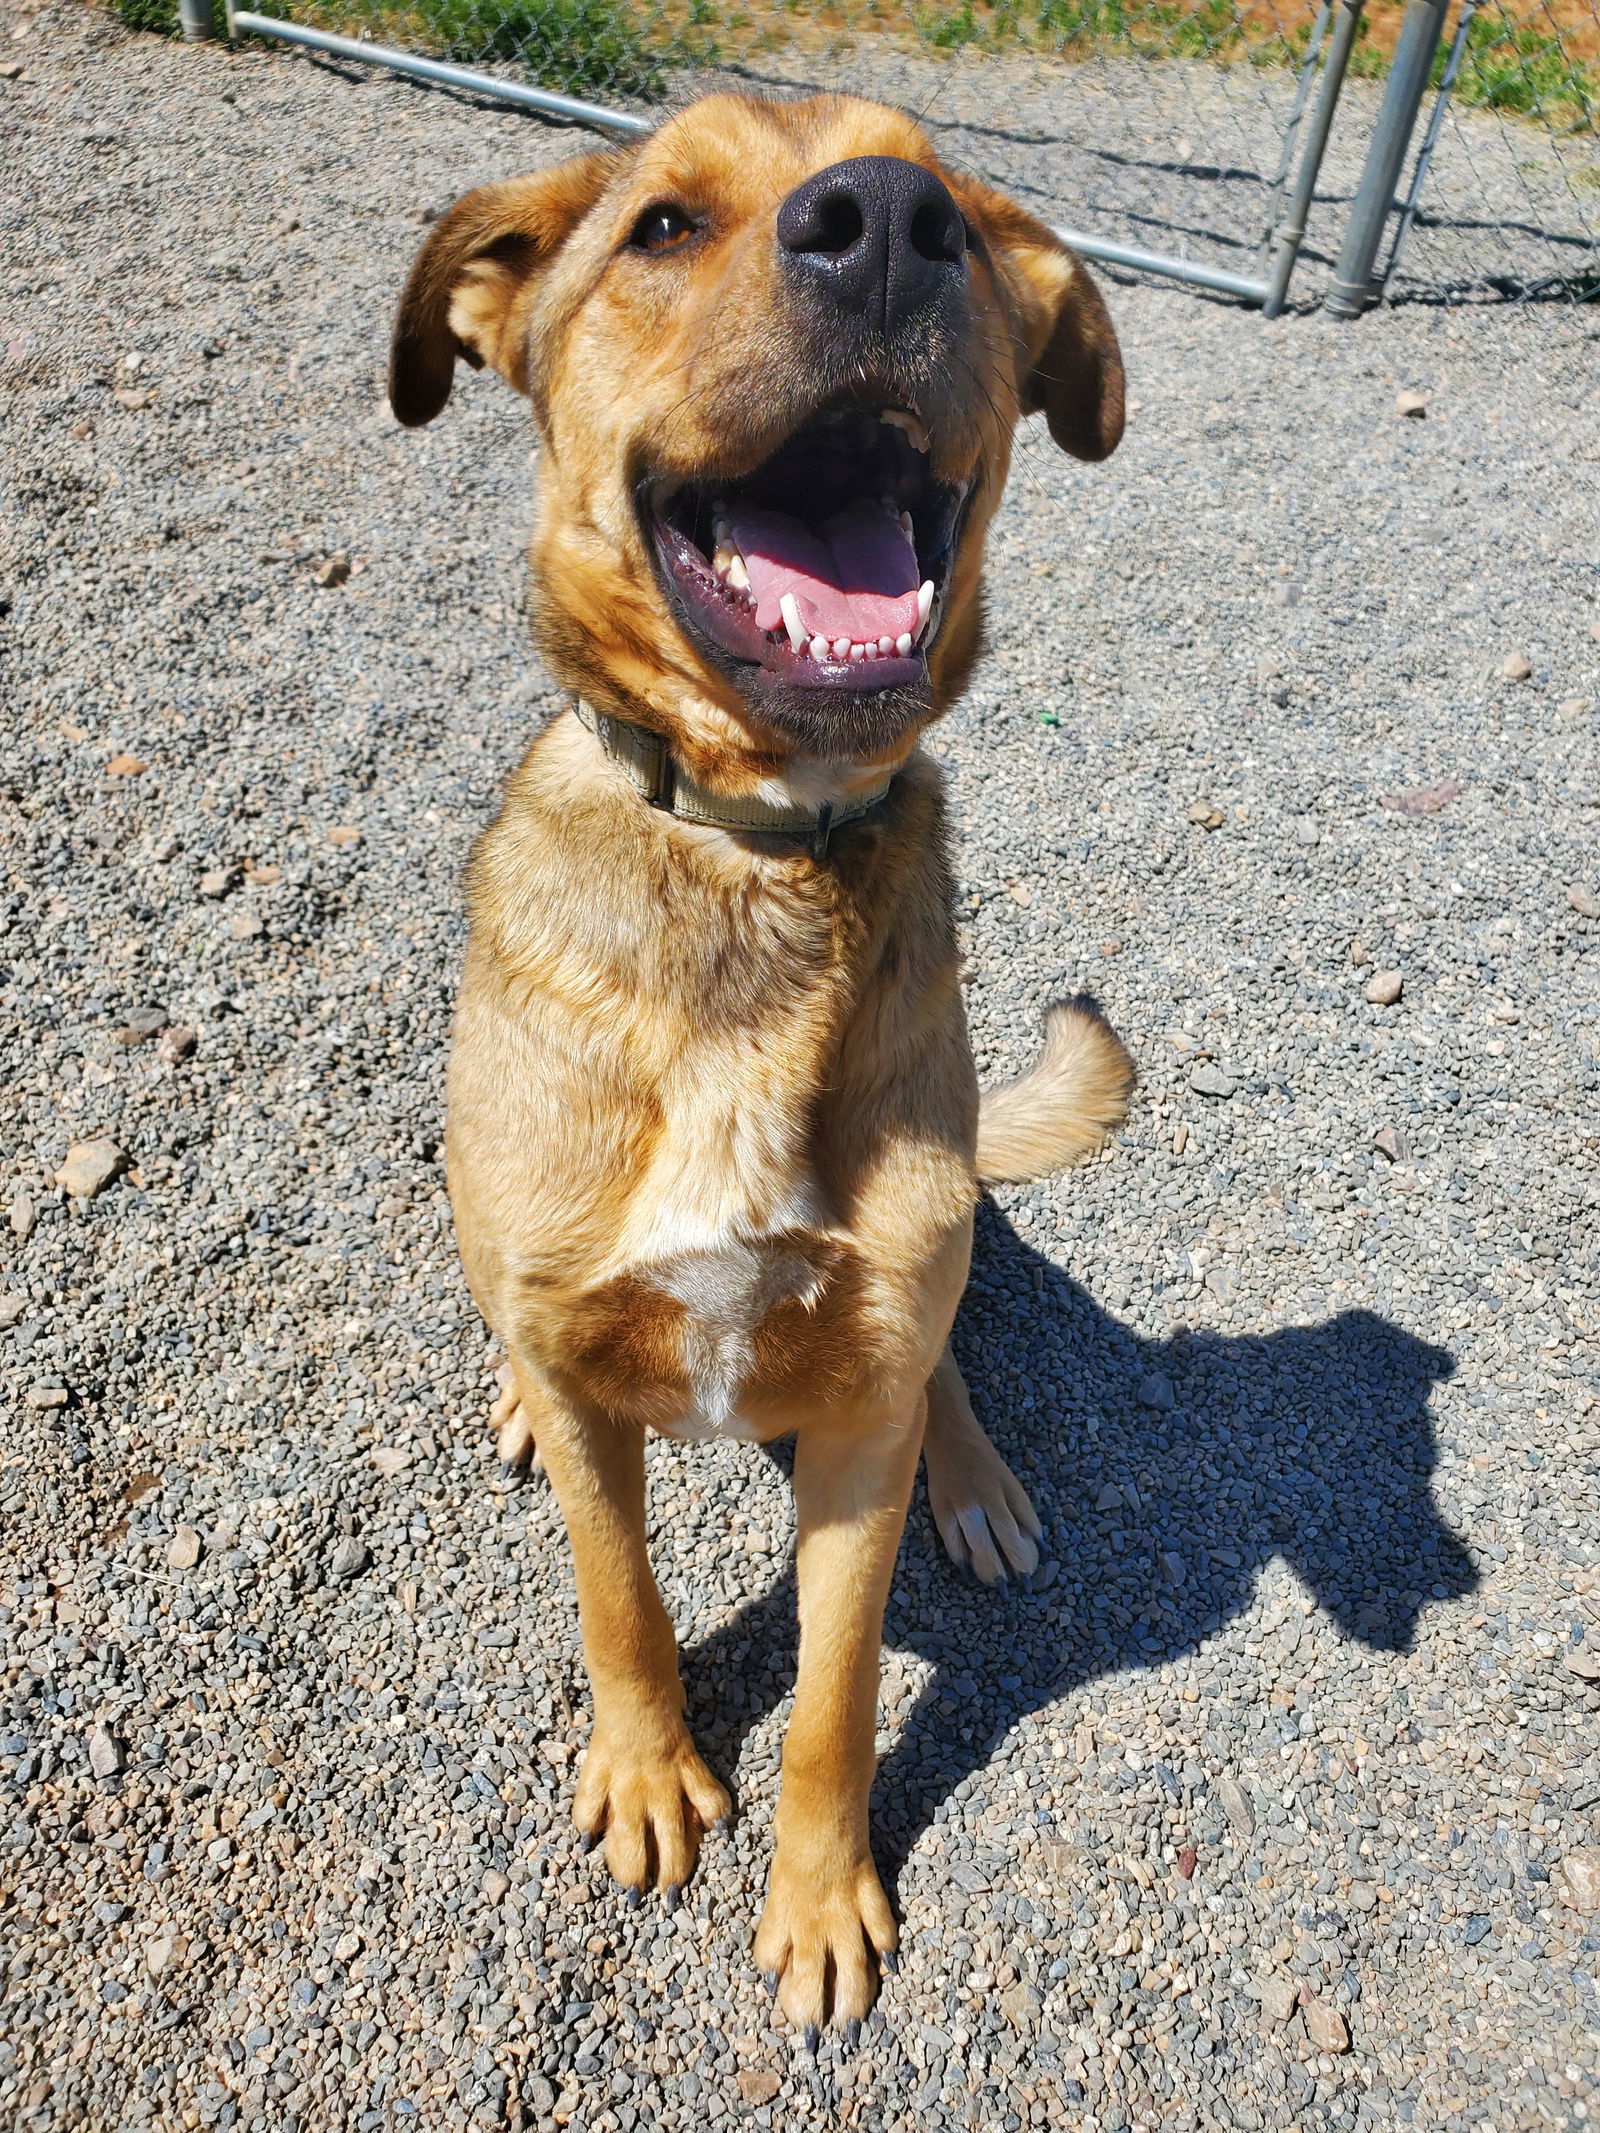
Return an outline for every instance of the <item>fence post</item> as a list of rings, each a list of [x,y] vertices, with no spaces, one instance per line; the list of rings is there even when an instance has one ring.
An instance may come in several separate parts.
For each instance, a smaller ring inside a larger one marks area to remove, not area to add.
[[[1273,255],[1265,276],[1269,291],[1262,310],[1266,318],[1280,317],[1286,301],[1289,284],[1304,238],[1308,215],[1362,15],[1364,0],[1341,0],[1325,65],[1322,85],[1300,169],[1285,215],[1273,234]]]
[[[178,0],[178,14],[183,41],[203,41],[213,39],[216,35],[212,0]]]
[[[1334,274],[1324,298],[1324,307],[1336,318],[1355,319],[1373,298],[1373,270],[1442,33],[1450,0],[1408,0],[1397,46]]]

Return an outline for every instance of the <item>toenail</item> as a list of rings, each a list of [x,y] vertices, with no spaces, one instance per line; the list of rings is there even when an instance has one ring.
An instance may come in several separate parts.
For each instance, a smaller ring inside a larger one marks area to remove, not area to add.
[[[675,1912],[678,1907],[681,1893],[681,1885],[675,1882],[667,1885],[664,1892],[665,1909],[669,1915]]]
[[[592,1853],[601,1841],[601,1833],[597,1830],[582,1833],[582,1851],[586,1854]]]
[[[807,2026],[805,2037],[805,2048],[814,2058],[817,2054],[820,2042],[820,2027],[814,2023]]]
[[[847,2022],[845,2035],[847,2047],[853,2051],[859,2044],[862,2024],[859,2018],[852,2018]]]
[[[628,1909],[633,1910],[639,1907],[641,1900],[641,1891],[638,1886],[628,1887],[625,1893],[625,1899]]]
[[[883,1972],[889,1976],[897,1975],[899,1964],[898,1950],[890,1949],[880,1952],[880,1962]]]

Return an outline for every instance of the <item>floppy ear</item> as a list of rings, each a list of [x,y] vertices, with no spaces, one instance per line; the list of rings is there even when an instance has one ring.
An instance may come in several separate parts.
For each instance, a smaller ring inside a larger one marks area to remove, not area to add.
[[[1062,449],[1086,461],[1104,460],[1121,441],[1125,417],[1125,379],[1117,338],[1102,296],[1080,259],[1045,225],[1002,194],[968,179],[958,185],[962,204],[980,223],[1015,311],[1014,330],[1018,343],[1018,392],[1023,414],[1044,411],[1052,437]]]
[[[534,282],[597,199],[622,158],[600,150],[536,174],[482,187],[465,196],[438,222],[414,262],[400,300],[391,341],[389,396],[394,415],[407,427],[421,426],[439,413],[449,398],[457,356],[478,369],[486,362],[526,393],[527,307]]]

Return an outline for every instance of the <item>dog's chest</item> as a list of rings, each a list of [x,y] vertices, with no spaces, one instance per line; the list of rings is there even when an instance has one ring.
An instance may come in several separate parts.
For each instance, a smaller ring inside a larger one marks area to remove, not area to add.
[[[647,1269],[641,1277],[682,1307],[679,1335],[682,1373],[688,1396],[683,1413],[657,1424],[668,1434],[687,1442],[722,1436],[751,1440],[760,1432],[740,1411],[740,1394],[758,1370],[763,1332],[786,1307],[813,1312],[826,1278],[817,1256],[793,1235],[727,1243],[685,1253]]]

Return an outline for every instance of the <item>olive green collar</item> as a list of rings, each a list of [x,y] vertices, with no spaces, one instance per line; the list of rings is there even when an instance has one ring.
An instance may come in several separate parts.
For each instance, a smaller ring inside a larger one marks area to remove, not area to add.
[[[881,804],[893,783],[893,773],[874,789],[839,802],[810,807],[776,804],[754,796],[742,798],[715,793],[699,783],[672,754],[663,737],[642,726],[593,709],[577,697],[572,703],[579,721],[596,735],[606,755],[650,805],[684,820],[726,830],[803,837],[810,841],[813,857],[825,856],[832,833],[866,816]]]

